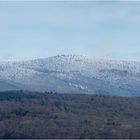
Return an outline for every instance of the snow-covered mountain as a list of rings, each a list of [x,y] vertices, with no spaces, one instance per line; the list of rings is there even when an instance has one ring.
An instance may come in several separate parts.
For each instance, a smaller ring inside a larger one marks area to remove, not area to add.
[[[43,59],[39,59],[27,61],[5,62],[0,62],[0,90],[16,90],[21,89],[25,90],[42,91],[51,91],[61,93],[79,93],[100,94],[107,95],[130,96],[140,96],[140,63],[132,61],[128,62],[129,61],[116,61],[110,60],[96,59],[91,57],[80,55],[60,55],[56,56]]]

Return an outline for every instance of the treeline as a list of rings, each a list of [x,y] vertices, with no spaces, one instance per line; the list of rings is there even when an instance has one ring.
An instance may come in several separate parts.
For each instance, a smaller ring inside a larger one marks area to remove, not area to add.
[[[48,138],[52,139],[65,138],[88,138],[95,139],[104,138],[118,139],[116,138],[125,139],[140,138],[140,132],[139,134],[140,126],[140,98],[117,97],[103,96],[90,95],[78,94],[63,94],[49,93],[47,92],[43,93],[24,91],[9,91],[5,92],[0,92],[0,138]]]

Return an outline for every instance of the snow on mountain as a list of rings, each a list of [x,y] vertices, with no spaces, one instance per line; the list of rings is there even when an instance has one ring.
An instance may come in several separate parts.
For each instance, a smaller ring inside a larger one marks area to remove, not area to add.
[[[96,59],[91,57],[80,55],[59,55],[57,56],[51,57],[44,59],[39,59],[26,61],[4,62],[0,62],[0,90],[24,89],[28,90],[43,91],[50,91],[66,93],[79,93],[100,94],[107,95],[130,96],[140,96],[140,63],[132,61],[118,61],[110,60]]]

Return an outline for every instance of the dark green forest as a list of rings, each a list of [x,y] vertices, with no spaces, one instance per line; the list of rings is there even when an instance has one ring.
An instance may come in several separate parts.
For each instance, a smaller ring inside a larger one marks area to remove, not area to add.
[[[106,139],[115,139],[119,138],[124,139],[140,138],[140,98],[118,97],[89,95],[79,94],[66,94],[46,93],[48,92],[43,93],[24,91],[8,91],[6,92],[0,92],[0,138],[47,138],[51,139],[62,138],[78,138],[78,139],[82,138],[101,139],[99,138]]]

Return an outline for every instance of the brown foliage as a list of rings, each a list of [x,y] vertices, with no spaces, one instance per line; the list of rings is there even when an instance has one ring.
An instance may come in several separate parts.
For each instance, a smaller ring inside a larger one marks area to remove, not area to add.
[[[43,93],[36,93],[24,91],[11,91],[7,92],[1,92],[0,95],[0,138],[52,138],[50,139],[57,138],[123,138],[121,139],[130,138],[140,138],[140,132],[139,134],[140,126],[140,99],[138,98],[119,97],[103,96],[87,95],[77,94],[65,94]]]

